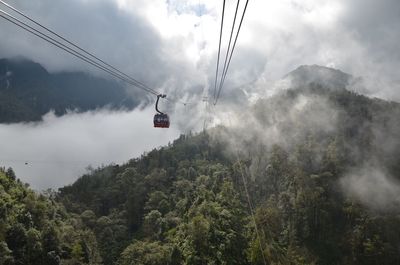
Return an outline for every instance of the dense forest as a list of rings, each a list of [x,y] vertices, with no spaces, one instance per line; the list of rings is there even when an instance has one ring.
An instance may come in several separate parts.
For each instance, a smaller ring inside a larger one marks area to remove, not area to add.
[[[317,84],[284,91],[272,97],[260,100],[250,109],[231,119],[229,126],[219,126],[197,134],[183,135],[168,146],[156,149],[122,165],[112,165],[92,170],[73,183],[57,191],[38,195],[15,178],[11,169],[0,172],[0,243],[0,264],[89,264],[146,265],[185,264],[189,265],[218,264],[283,264],[363,264],[400,264],[400,187],[400,145],[399,104],[365,97],[343,89],[329,89]]]
[[[54,201],[55,194],[50,191],[46,193],[39,194],[29,189],[28,185],[22,183],[15,175],[12,169],[6,170],[2,167],[0,170],[0,264],[60,264],[61,260],[63,264],[101,264],[101,259],[95,235],[92,230],[87,228],[79,215],[67,213],[64,206]]]
[[[13,59],[0,59],[0,123],[7,123],[33,121],[37,121],[41,120],[43,115],[52,110],[58,116],[66,114],[69,111],[84,111],[93,110],[106,107],[110,109],[132,109],[139,104],[139,95],[129,95],[124,86],[120,83],[91,75],[81,72],[69,72],[49,73],[44,67],[37,63],[21,58],[15,58]]]

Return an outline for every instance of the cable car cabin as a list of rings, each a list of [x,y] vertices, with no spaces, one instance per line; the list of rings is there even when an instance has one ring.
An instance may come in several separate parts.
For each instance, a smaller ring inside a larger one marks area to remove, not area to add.
[[[161,98],[165,98],[167,96],[165,95],[159,94],[161,95],[157,95],[157,99],[155,108],[157,112],[154,117],[153,121],[154,125],[154,127],[159,128],[169,128],[170,123],[168,115],[160,111],[158,108],[159,99]]]
[[[154,127],[159,128],[169,128],[170,123],[168,115],[163,113],[156,113],[153,120],[154,124]]]

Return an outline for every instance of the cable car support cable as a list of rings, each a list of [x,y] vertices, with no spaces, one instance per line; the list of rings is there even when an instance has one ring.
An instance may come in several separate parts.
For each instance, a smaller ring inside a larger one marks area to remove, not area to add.
[[[265,255],[263,249],[263,245],[262,238],[260,233],[260,229],[257,224],[257,222],[255,216],[255,212],[254,208],[248,188],[248,186],[243,167],[239,154],[239,148],[236,141],[233,141],[233,145],[235,153],[236,159],[236,163],[237,163],[239,167],[239,171],[241,176],[248,205],[249,210],[252,217],[253,222],[256,235],[258,238],[258,242],[260,250],[264,265],[267,265],[267,263]],[[231,128],[232,126],[231,117],[229,113],[228,115],[228,121]],[[261,227],[261,231],[265,234],[265,230]]]
[[[220,85],[218,91],[217,95],[214,101],[214,106],[216,105],[220,96],[220,93],[223,87],[226,77],[231,61],[234,50],[235,49],[238,38],[241,28],[243,21],[247,8],[249,0],[246,0],[246,2],[242,15],[239,25],[238,29],[233,46],[230,54],[227,66],[225,70],[225,73],[223,73],[223,77]]]
[[[224,21],[225,11],[225,6],[226,0],[224,0],[223,3],[222,14],[220,30],[219,44],[218,55],[217,61],[216,74],[215,80],[214,93],[214,97],[215,99],[217,88],[217,84],[219,68],[220,54],[221,49],[222,35]]]
[[[63,41],[72,46],[71,47],[31,26],[3,10],[0,9],[0,17],[10,22],[23,29],[40,38],[57,47],[89,64],[131,85],[143,90],[156,96],[160,95],[160,93],[141,82],[121,71],[120,70],[91,53],[58,34],[52,30],[38,22],[14,7],[1,0],[0,3],[27,19],[38,26],[59,38]],[[167,101],[180,103],[186,106],[186,105],[191,103],[166,98]]]
[[[219,91],[221,88],[222,80],[225,72],[226,70],[229,53],[231,48],[232,38],[236,21],[238,10],[240,2],[240,0],[237,0],[236,8],[233,21],[230,35],[229,42],[225,57],[223,70],[222,73],[219,85]],[[216,96],[214,93],[214,101],[216,97]]]
[[[60,35],[55,32],[47,27],[36,21],[21,11],[1,0],[0,0],[0,4],[1,3],[17,13],[35,24],[40,27],[53,34],[62,40],[66,42],[79,50],[83,52],[107,66],[114,70],[120,74],[144,87],[149,90],[151,90],[157,93],[156,91],[150,88],[141,82],[135,79],[114,67],[103,60],[84,49]]]
[[[103,66],[95,61],[80,53],[72,49],[64,44],[45,34],[35,29],[18,19],[4,11],[0,9],[0,17],[1,17],[21,28],[42,39],[57,47],[74,56],[94,66],[99,69],[104,71],[117,78],[129,84],[137,87],[145,91],[154,95],[158,95],[158,92],[153,90],[148,89],[133,81],[124,77],[117,73]]]

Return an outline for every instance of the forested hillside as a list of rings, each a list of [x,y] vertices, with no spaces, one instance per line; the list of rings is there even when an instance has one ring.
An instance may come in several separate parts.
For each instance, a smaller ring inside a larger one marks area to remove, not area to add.
[[[52,110],[58,115],[64,115],[68,110],[85,111],[105,107],[112,109],[131,109],[135,107],[139,104],[140,100],[128,95],[123,85],[117,82],[104,79],[80,72],[70,72],[50,73],[39,64],[33,62],[25,59],[0,59],[0,123],[8,123],[26,121],[37,121],[41,119],[43,115]]]
[[[60,189],[57,199],[68,211],[78,215],[95,234],[104,264],[265,264],[295,264],[399,264],[400,226],[399,212],[400,148],[399,104],[365,97],[346,90],[324,88],[316,83],[305,87],[284,91],[270,98],[258,101],[251,110],[234,117],[229,127],[218,127],[194,136],[182,136],[169,146],[148,153],[121,166],[116,165],[98,169],[82,177],[72,185]],[[254,213],[255,227],[245,191],[246,187]]]
[[[88,228],[84,224],[79,215],[73,214],[69,214],[61,204],[55,202],[53,193],[38,194],[29,189],[28,185],[21,182],[15,175],[11,168],[7,170],[0,168],[0,265],[14,264],[18,265],[37,264],[49,265],[58,264],[101,264],[101,259],[97,245],[95,234]]]

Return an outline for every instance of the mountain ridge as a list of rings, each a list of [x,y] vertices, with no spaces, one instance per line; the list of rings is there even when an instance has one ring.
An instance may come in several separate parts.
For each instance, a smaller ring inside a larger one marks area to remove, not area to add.
[[[139,99],[134,98],[128,94],[125,87],[120,83],[91,75],[83,72],[68,72],[50,73],[43,67],[39,64],[24,58],[19,58],[15,59],[0,59],[0,123],[8,123],[32,121],[40,121],[43,115],[52,110],[59,116],[64,115],[69,110],[85,111],[108,107],[112,109],[132,109],[139,105]]]
[[[362,79],[354,77],[353,76],[338,69],[333,68],[314,64],[312,65],[302,65],[298,67],[294,70],[285,75],[282,79],[290,82],[290,85],[295,88],[297,87],[308,86],[312,84],[318,84],[326,88],[335,89],[345,89],[352,90],[348,88],[350,88],[356,84],[361,82]]]

